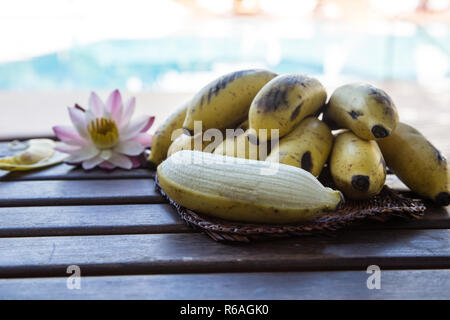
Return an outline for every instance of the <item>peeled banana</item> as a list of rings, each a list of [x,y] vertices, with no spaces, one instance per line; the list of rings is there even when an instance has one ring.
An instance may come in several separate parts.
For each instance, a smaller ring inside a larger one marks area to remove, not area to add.
[[[327,125],[315,117],[308,117],[301,122],[294,130],[280,140],[279,144],[274,148],[266,159],[266,161],[273,162],[277,162],[301,168],[309,172],[317,177],[322,170],[324,165],[327,160],[331,150],[333,142],[333,137],[331,132]]]
[[[242,159],[201,152],[184,150],[176,153],[164,161],[157,169],[157,175],[160,186],[167,196],[179,204],[187,208],[203,214],[230,220],[260,223],[291,223],[304,221],[314,218],[338,207],[342,200],[342,196],[340,192],[325,187],[313,176],[305,170],[290,166],[280,164],[277,172],[272,175],[261,174],[261,170],[268,166],[268,162]]]
[[[395,130],[388,138],[377,141],[388,166],[411,190],[421,195],[434,201],[440,205],[445,206],[450,204],[450,171],[449,166],[444,156],[418,131],[414,128],[406,124],[400,122]]]
[[[187,108],[187,103],[177,110],[162,124],[158,128],[153,136],[152,141],[151,152],[148,159],[150,166],[155,168],[166,158],[169,147],[176,138],[181,135],[182,131],[181,128],[183,124],[186,114]]]
[[[325,89],[317,79],[298,74],[279,75],[266,84],[258,93],[252,103],[249,112],[249,124],[250,128],[256,130],[259,140],[264,140],[260,133],[259,129],[267,129],[267,135],[265,139],[271,139],[272,135],[271,129],[279,129],[279,137],[281,138],[287,134],[307,116],[314,113],[325,104],[327,95]]]
[[[356,83],[342,86],[336,89],[331,96],[328,104],[324,112],[324,121],[334,128],[340,127],[350,129],[359,137],[366,140],[376,140],[388,137],[395,129],[399,121],[397,110],[391,98],[382,90],[371,85],[363,83]]]
[[[380,192],[384,185],[386,177],[386,166],[381,152],[376,142],[364,140],[360,138],[350,131],[346,131],[338,135],[335,140],[330,160],[330,169],[332,177],[338,189],[342,191],[345,196],[354,199],[366,199],[376,195]]]
[[[31,139],[20,145],[25,150],[12,156],[2,157],[0,159],[0,169],[3,170],[13,171],[20,170],[31,170],[56,164],[62,162],[66,156],[63,154],[54,150],[55,142],[49,139]]]
[[[219,78],[202,88],[198,94],[196,94],[189,104],[183,127],[187,134],[194,135],[194,121],[202,121],[203,130],[213,128],[221,129],[230,128],[234,128],[237,124],[247,117],[248,112],[251,102],[260,89],[269,81],[277,75],[270,71],[259,69],[245,70],[230,73]]]

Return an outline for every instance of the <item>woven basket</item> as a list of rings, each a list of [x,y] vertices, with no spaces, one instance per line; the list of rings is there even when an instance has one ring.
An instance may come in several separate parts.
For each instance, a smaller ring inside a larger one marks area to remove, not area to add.
[[[426,208],[421,200],[408,198],[393,190],[385,186],[381,192],[376,196],[368,200],[347,200],[341,209],[302,224],[256,224],[230,221],[222,219],[205,216],[183,207],[178,204],[167,196],[159,185],[157,175],[155,174],[156,189],[163,195],[176,210],[184,222],[191,227],[204,232],[215,241],[246,242],[274,238],[278,238],[324,234],[343,228],[360,221],[372,219],[384,222],[391,218],[396,217],[408,219],[416,219],[421,218]]]

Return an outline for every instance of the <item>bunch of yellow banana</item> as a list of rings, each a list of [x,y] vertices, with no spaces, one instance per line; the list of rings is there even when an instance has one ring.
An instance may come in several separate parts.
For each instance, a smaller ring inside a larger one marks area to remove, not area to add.
[[[328,166],[336,186],[346,197],[354,199],[366,199],[377,195],[383,188],[386,177],[386,163],[410,189],[443,205],[449,205],[449,170],[444,157],[418,132],[399,122],[397,111],[392,99],[383,90],[364,83],[350,84],[337,88],[327,102],[327,93],[322,84],[315,78],[300,74],[277,75],[268,70],[242,70],[225,75],[207,85],[159,128],[153,138],[153,144],[149,160],[155,166],[164,163],[158,170],[161,186],[172,199],[189,208],[207,214],[235,220],[259,222],[293,222],[311,218],[337,205],[335,193],[325,188],[317,188],[317,179],[324,167]],[[236,160],[232,166],[210,164],[196,166],[192,164],[175,165],[170,161],[162,162],[167,158],[174,160],[203,157],[209,161]],[[294,179],[298,179],[305,196],[296,195],[301,203],[291,203],[289,199],[281,199],[281,192],[294,197],[294,193],[285,190],[285,185],[296,191]],[[263,178],[250,167],[261,169],[264,163],[284,172]],[[266,186],[278,190],[270,196]],[[309,188],[317,193],[317,197],[304,190]],[[343,129],[333,136],[331,130]],[[278,197],[278,202],[272,199],[272,195]],[[323,111],[323,121],[318,118]],[[333,205],[326,201],[332,198]],[[327,200],[319,201],[320,196]]]
[[[386,177],[385,164],[414,192],[443,206],[450,204],[449,186],[450,182],[448,165],[445,158],[422,134],[412,127],[400,122],[395,105],[387,93],[380,89],[365,83],[356,83],[342,86],[336,89],[332,95],[324,111],[323,119],[332,129],[345,128],[352,131],[338,134],[335,142],[329,164],[334,182],[347,197],[359,199],[368,198],[378,193],[381,189]]]
[[[195,150],[252,159],[265,159],[270,148],[271,141],[277,136],[282,137],[292,131],[304,118],[317,112],[324,104],[326,100],[326,93],[324,88],[317,79],[299,74],[283,75],[279,76],[271,71],[257,69],[237,71],[223,76],[213,81],[200,90],[194,97],[158,128],[153,138],[151,154],[148,159],[152,166],[156,167],[167,157],[181,150]],[[211,143],[203,137],[211,129],[219,130],[223,134],[229,129],[237,130],[230,135],[222,135],[222,140],[216,139]],[[320,173],[319,167],[323,166],[323,158],[328,156],[330,146],[329,140],[324,147],[319,147],[321,155],[315,167],[314,174]],[[326,126],[322,125],[319,131],[329,131]],[[316,159],[315,155],[310,162],[314,163]],[[195,125],[199,124],[198,131]],[[315,148],[312,142],[311,147]]]
[[[246,130],[248,126],[248,115],[251,103],[263,86],[277,75],[271,71],[258,69],[236,71],[225,75],[213,81],[200,90],[195,96],[157,129],[152,141],[152,149],[148,160],[152,166],[157,166],[168,156],[178,151],[186,149],[204,151],[212,152],[223,140],[223,134],[226,129],[241,129]],[[210,143],[204,136],[209,129],[215,129],[221,132],[221,140],[215,139]],[[200,124],[200,130],[196,131],[196,123]]]

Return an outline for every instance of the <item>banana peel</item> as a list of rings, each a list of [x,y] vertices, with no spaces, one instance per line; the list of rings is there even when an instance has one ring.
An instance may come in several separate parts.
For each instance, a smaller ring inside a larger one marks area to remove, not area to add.
[[[32,170],[53,165],[63,162],[67,155],[58,151],[54,150],[55,142],[49,139],[32,139],[25,142],[20,142],[14,141],[9,144],[9,150],[13,151],[24,150],[11,156],[0,157],[0,170],[15,171],[19,171]]]

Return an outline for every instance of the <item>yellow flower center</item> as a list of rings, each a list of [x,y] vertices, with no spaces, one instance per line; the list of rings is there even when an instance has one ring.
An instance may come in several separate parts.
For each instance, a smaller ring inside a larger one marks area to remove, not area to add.
[[[104,118],[97,118],[91,122],[88,126],[88,131],[93,142],[99,149],[106,149],[114,147],[118,141],[119,137],[118,129],[116,124],[113,120]]]

